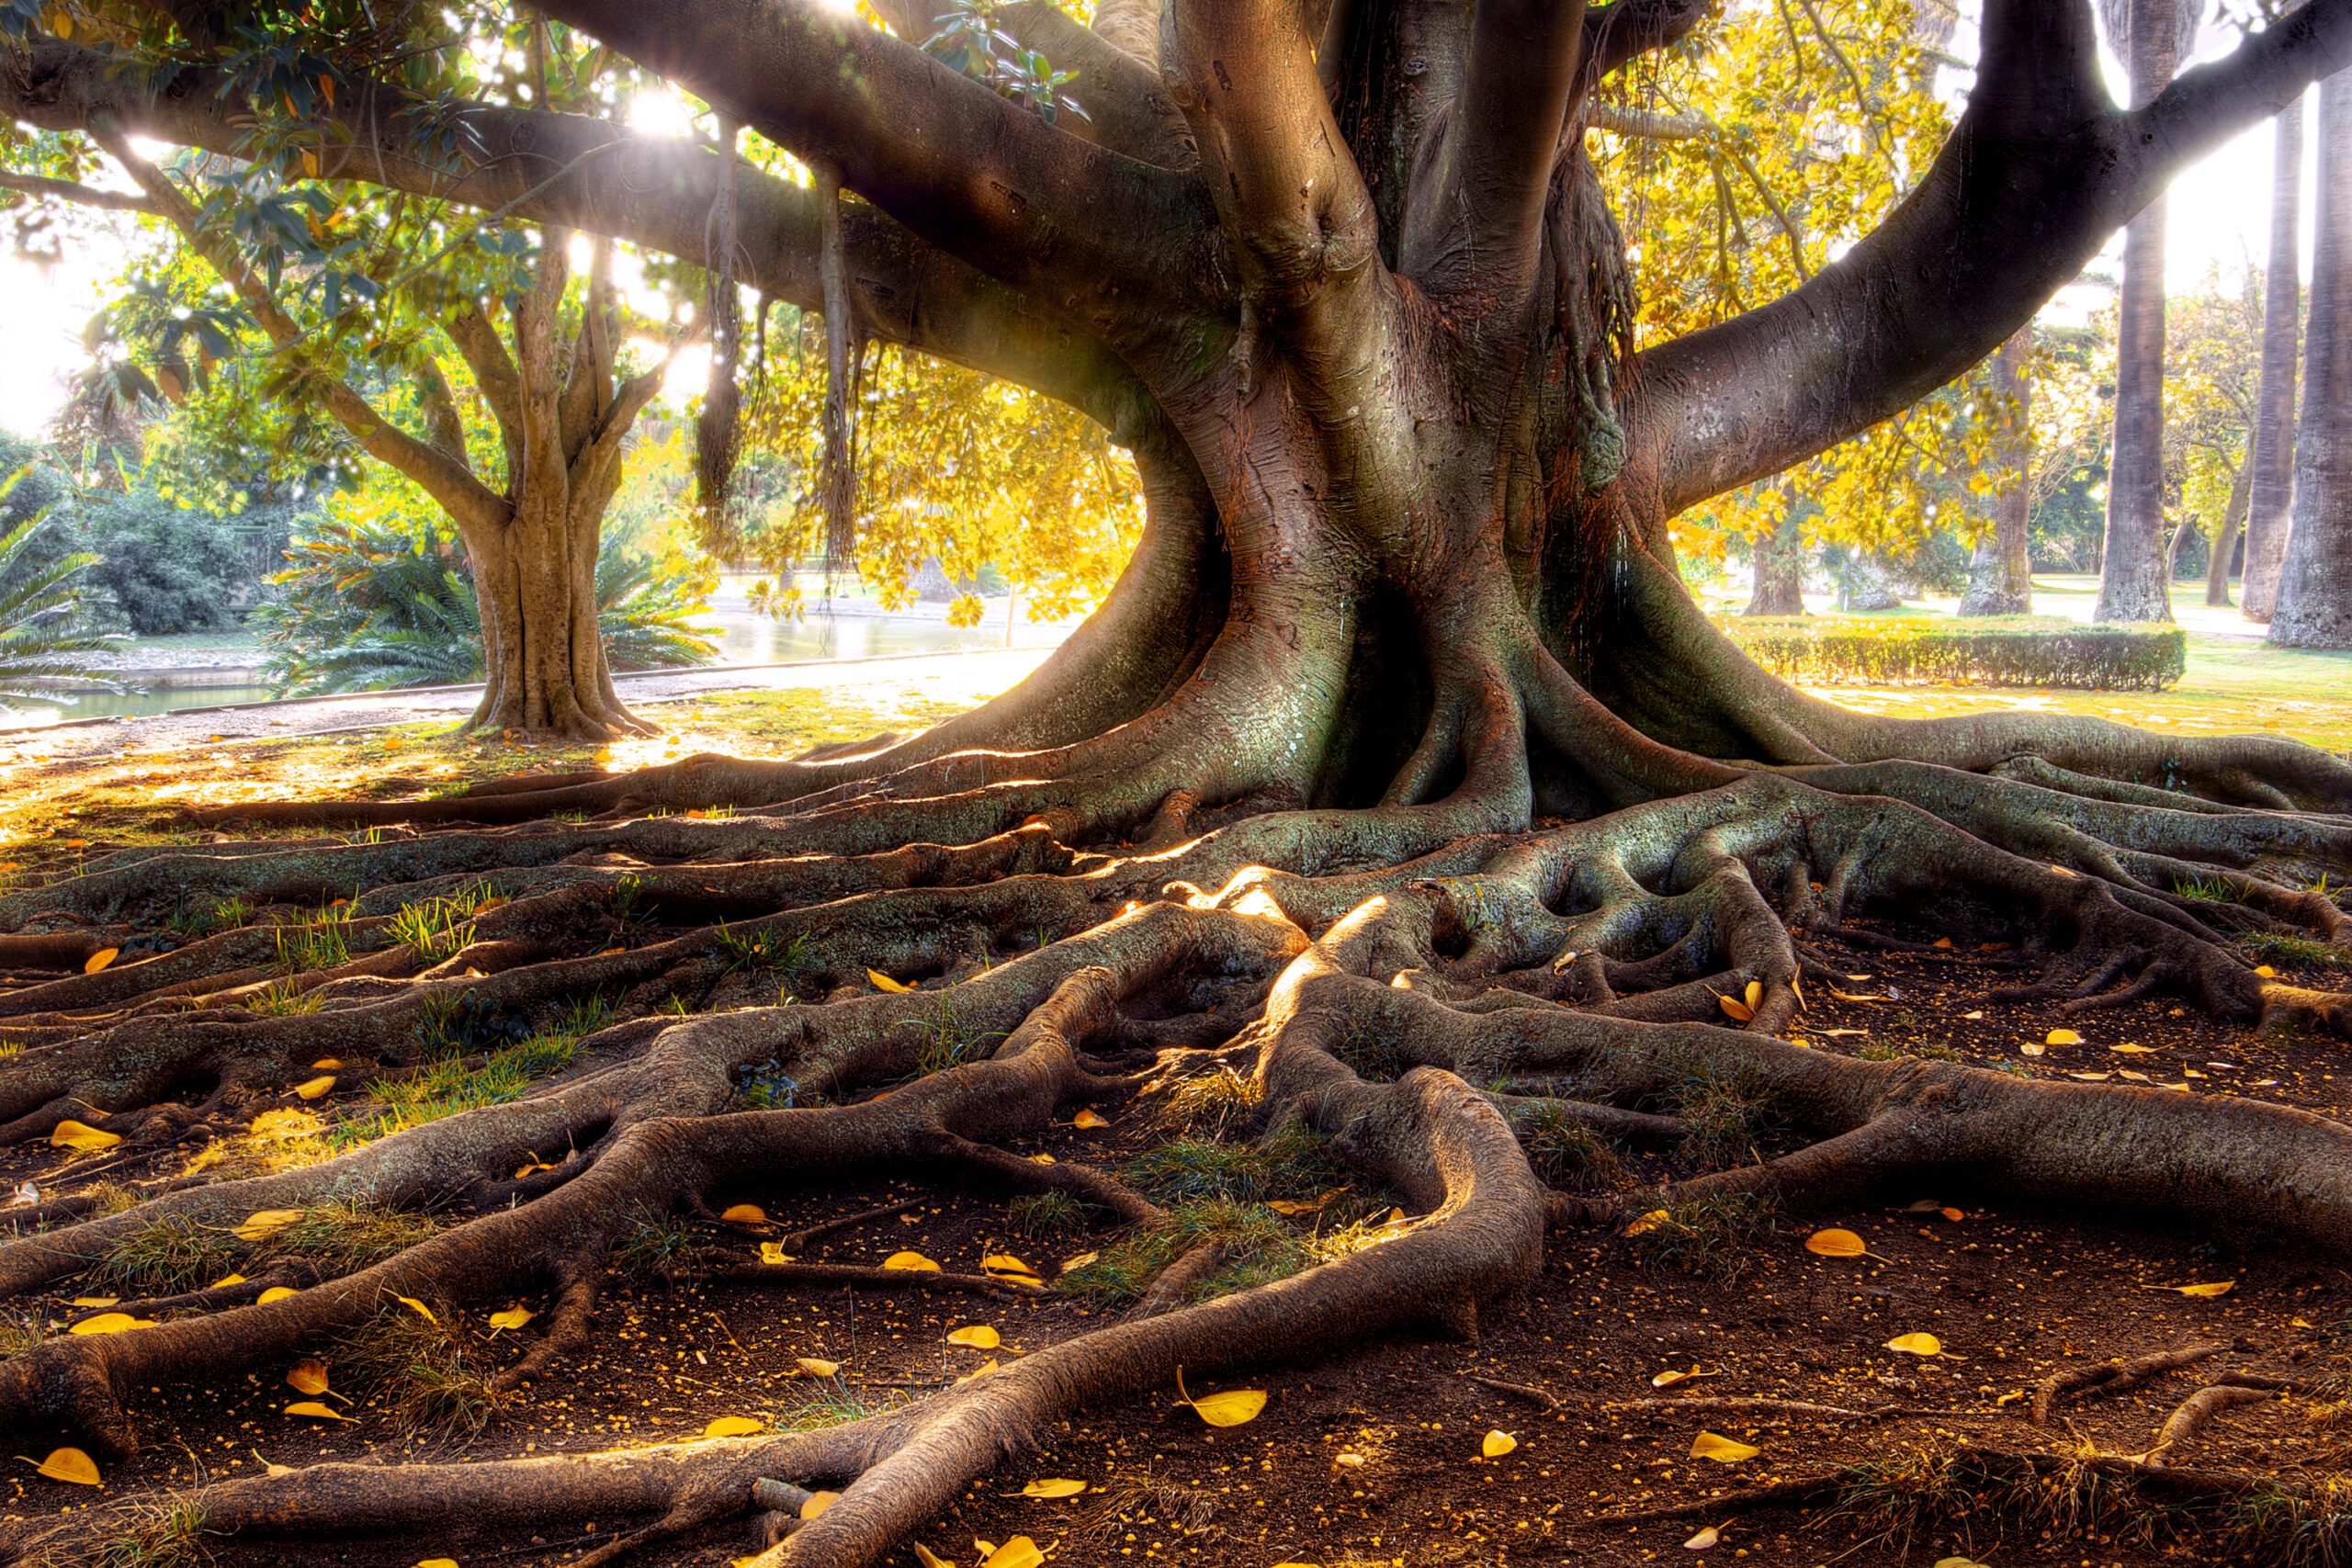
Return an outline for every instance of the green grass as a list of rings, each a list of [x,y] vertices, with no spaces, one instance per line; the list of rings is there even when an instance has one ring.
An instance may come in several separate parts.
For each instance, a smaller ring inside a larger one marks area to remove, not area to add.
[[[1215,1200],[1248,1204],[1273,1197],[1306,1198],[1344,1182],[1344,1174],[1325,1136],[1294,1123],[1250,1143],[1224,1143],[1197,1138],[1178,1139],[1146,1152],[1128,1163],[1123,1175],[1130,1184],[1164,1202]]]
[[[1623,1178],[1623,1168],[1613,1147],[1565,1107],[1553,1102],[1518,1109],[1511,1124],[1532,1168],[1551,1186],[1574,1190],[1599,1190],[1616,1186]]]
[[[957,1016],[953,998],[942,998],[927,1018],[917,1021],[923,1039],[917,1057],[917,1070],[922,1076],[928,1076],[983,1056],[1006,1036],[1002,1031],[984,1031]]]
[[[2219,875],[2213,877],[2176,880],[2174,889],[2177,896],[2195,900],[2225,903],[2237,903],[2239,897],[2238,885]]]
[[[697,1243],[694,1232],[685,1224],[671,1219],[643,1221],[634,1227],[613,1250],[612,1262],[622,1273],[639,1280],[673,1280]]]
[[[269,1235],[265,1247],[271,1252],[305,1258],[328,1275],[338,1277],[358,1271],[406,1250],[439,1234],[439,1224],[429,1216],[389,1207],[366,1195],[334,1201],[305,1209],[298,1219]]]
[[[177,941],[188,943],[220,932],[243,927],[252,919],[254,910],[241,897],[232,897],[198,905],[194,908],[176,908],[164,922],[164,929]]]
[[[473,941],[474,920],[484,906],[503,901],[504,896],[493,882],[484,882],[445,895],[401,906],[390,918],[386,928],[395,942],[409,946],[422,958],[435,962],[451,957]]]
[[[175,1498],[134,1507],[90,1561],[94,1568],[186,1568],[212,1560],[202,1540],[207,1515],[203,1506],[191,1499]]]
[[[1689,1164],[1702,1171],[1763,1160],[1769,1146],[1786,1130],[1777,1097],[1740,1075],[1726,1073],[1708,1073],[1693,1077],[1679,1086],[1672,1097],[1671,1111],[1687,1124],[1680,1153]]]
[[[245,1011],[260,1016],[289,1016],[315,1012],[322,1006],[322,1000],[317,987],[300,989],[293,985],[290,978],[266,986],[245,997],[241,1005]]]
[[[831,1384],[786,1407],[775,1423],[780,1430],[810,1431],[842,1425],[881,1413],[889,1406],[870,1403],[858,1392],[850,1389],[836,1377]]]
[[[1088,1301],[1114,1305],[1139,1298],[1164,1268],[1201,1245],[1216,1245],[1226,1249],[1226,1259],[1216,1273],[1193,1288],[1193,1300],[1257,1286],[1298,1271],[1313,1260],[1312,1254],[1283,1219],[1264,1206],[1212,1199],[1172,1204],[1160,1221],[1134,1230],[1100,1252],[1096,1261],[1061,1275],[1057,1287]]]
[[[337,1375],[404,1432],[465,1436],[480,1433],[506,1401],[467,1342],[448,1322],[430,1322],[403,1303],[392,1303],[341,1341],[333,1362]]]
[[[1692,1274],[1727,1281],[1741,1278],[1753,1268],[1761,1247],[1777,1232],[1776,1206],[1770,1198],[1746,1192],[1680,1197],[1668,1203],[1663,1214],[1634,1238],[1647,1260]]]
[[[175,1295],[203,1288],[237,1269],[244,1257],[244,1247],[227,1230],[204,1225],[183,1215],[164,1215],[119,1238],[91,1270],[96,1280],[116,1293],[140,1298]]]
[[[2253,932],[2241,938],[2244,946],[2257,956],[2305,967],[2323,968],[2352,965],[2352,951],[2303,936],[2271,932]]]
[[[1046,1239],[1070,1232],[1085,1223],[1086,1207],[1067,1192],[1057,1190],[1022,1196],[1012,1201],[1007,1209],[1011,1227],[1030,1239]]]
[[[807,968],[809,940],[806,932],[796,932],[788,939],[771,926],[720,926],[716,934],[715,942],[729,972],[781,973],[790,976]]]
[[[521,1099],[542,1080],[567,1066],[576,1055],[582,1033],[573,1032],[603,1016],[575,1003],[575,1010],[557,1029],[529,1036],[519,1043],[490,1051],[478,1060],[449,1054],[404,1077],[378,1078],[369,1084],[368,1092],[377,1108],[335,1126],[331,1139],[338,1149],[349,1148],[460,1112]]]
[[[277,926],[276,935],[279,966],[290,976],[338,967],[350,961],[349,937],[350,915],[329,908],[307,922]]]
[[[1221,1066],[1211,1072],[1182,1080],[1168,1092],[1160,1111],[1160,1120],[1167,1125],[1198,1136],[1218,1140],[1232,1138],[1247,1131],[1258,1117],[1264,1089],[1255,1078],[1228,1066]]]

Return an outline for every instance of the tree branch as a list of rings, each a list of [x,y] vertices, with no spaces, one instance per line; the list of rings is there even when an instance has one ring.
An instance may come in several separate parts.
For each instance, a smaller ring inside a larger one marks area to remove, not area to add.
[[[1628,422],[1638,461],[1651,465],[1667,513],[1782,469],[1889,418],[1989,355],[2081,268],[2181,165],[2352,61],[2352,0],[2320,0],[2243,44],[2228,59],[2191,73],[2137,114],[2116,110],[2098,73],[2094,29],[2084,0],[1987,0],[1979,79],[1961,120],[1923,182],[1871,234],[1799,288],[1768,305],[1641,355]]]
[[[0,188],[57,199],[78,205],[111,210],[157,215],[158,209],[150,199],[139,194],[106,190],[72,181],[0,171]]]
[[[1668,47],[1681,39],[1703,19],[1710,7],[1710,0],[1619,0],[1589,13],[1585,17],[1584,74],[1589,86],[1643,54]]]

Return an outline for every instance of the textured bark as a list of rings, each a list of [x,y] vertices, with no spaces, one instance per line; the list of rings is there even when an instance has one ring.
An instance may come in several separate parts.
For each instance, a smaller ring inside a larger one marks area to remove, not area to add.
[[[1782,491],[1783,512],[1781,522],[1772,532],[1753,541],[1753,583],[1751,598],[1742,614],[1752,616],[1800,615],[1805,613],[1803,596],[1805,558],[1804,541],[1792,496]]]
[[[2211,606],[2226,606],[2231,604],[2229,587],[2233,563],[2241,553],[2250,498],[2252,466],[2250,458],[2237,467],[2223,516],[2209,542],[2205,602]]]
[[[2169,565],[2164,550],[2163,467],[2165,205],[2159,195],[2127,227],[2119,309],[2116,387],[2099,595],[2095,615],[2099,621],[2169,621]],[[2148,104],[2169,84],[2178,57],[2179,0],[2130,0],[2125,45],[2133,106]]]
[[[2264,288],[2264,318],[2256,421],[2248,458],[2252,475],[2245,536],[2242,592],[2244,613],[2248,620],[2266,621],[2272,615],[2292,513],[2296,443],[2296,394],[2301,310],[2300,215],[2305,103],[2300,98],[2276,120],[2268,254]]]
[[[2268,640],[2278,646],[2352,649],[2352,74],[2339,73],[2323,85],[2320,93],[2313,274],[2305,349],[2303,410],[2298,431],[2293,520],[2284,556]]]
[[[2030,532],[2033,455],[2030,423],[2031,389],[2025,371],[2033,351],[2034,333],[2030,322],[2007,339],[1992,363],[1996,389],[2008,400],[2014,415],[1996,457],[2007,477],[1993,500],[1993,528],[1978,539],[1972,560],[1969,581],[1957,612],[1962,615],[2018,615],[2030,613]]]

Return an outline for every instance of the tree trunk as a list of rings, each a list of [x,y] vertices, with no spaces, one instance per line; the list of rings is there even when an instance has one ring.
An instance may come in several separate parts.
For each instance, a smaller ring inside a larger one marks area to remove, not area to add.
[[[2305,103],[2300,96],[2276,119],[2268,258],[2264,288],[2264,320],[2256,418],[2249,458],[2252,479],[2245,541],[2242,600],[2246,619],[2267,621],[2273,613],[2291,514],[2296,457],[2296,387],[2301,315],[2300,205]]]
[[[2030,530],[2033,451],[2030,421],[2030,383],[2025,372],[2034,346],[2034,328],[2030,321],[2006,340],[1992,362],[1996,386],[2007,401],[2009,422],[1995,456],[2006,477],[1993,502],[1993,528],[1978,538],[1971,565],[1969,581],[1957,613],[1966,616],[2027,614],[2030,612]]]
[[[1743,614],[1748,616],[1782,616],[1806,614],[1802,596],[1804,563],[1804,545],[1796,502],[1784,487],[1780,492],[1783,507],[1781,521],[1770,534],[1758,537],[1753,544],[1753,585],[1751,598]]]
[[[561,501],[545,502],[526,491],[516,503],[513,521],[502,527],[466,531],[465,541],[480,608],[485,656],[485,691],[468,725],[471,728],[600,739],[640,728],[616,697],[605,655],[594,595],[594,571],[600,540],[600,517],[572,517]]]
[[[2314,262],[2304,371],[2303,410],[2297,442],[2293,523],[2285,551],[2268,640],[2282,647],[2352,649],[2352,71],[2333,76],[2320,89]]]
[[[2211,539],[2208,564],[2205,602],[2208,605],[2224,607],[2230,604],[2229,585],[2233,559],[2239,554],[2249,502],[2252,466],[2250,461],[2242,462],[2236,470],[2223,518]]]
[[[2117,378],[2100,592],[2095,616],[2102,622],[2169,621],[2169,569],[2163,551],[2163,389],[2165,349],[2165,199],[2159,194],[2127,227],[2119,314]],[[2127,49],[2132,105],[2146,105],[2169,82],[2176,65],[2179,0],[2132,0]]]

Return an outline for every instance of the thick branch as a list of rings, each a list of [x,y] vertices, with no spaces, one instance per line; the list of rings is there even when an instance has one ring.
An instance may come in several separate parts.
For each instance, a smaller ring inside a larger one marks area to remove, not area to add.
[[[1533,270],[1538,232],[1571,88],[1577,78],[1586,40],[1583,0],[1476,0],[1469,60],[1446,145],[1438,207],[1450,231],[1446,259],[1461,280],[1483,290],[1510,291],[1524,286]]]
[[[101,189],[73,181],[0,171],[0,188],[108,210],[156,214],[158,209],[150,199],[138,194]]]

